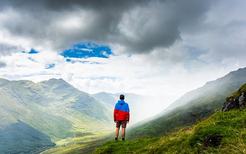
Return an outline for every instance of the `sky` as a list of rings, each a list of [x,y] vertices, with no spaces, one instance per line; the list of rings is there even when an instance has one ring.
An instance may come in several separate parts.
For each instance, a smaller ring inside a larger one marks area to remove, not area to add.
[[[94,0],[69,0],[41,0],[37,1],[25,0],[0,0],[0,77],[12,80],[30,80],[37,82],[54,78],[62,78],[77,88],[88,93],[104,92],[119,93],[132,93],[155,96],[159,101],[157,108],[162,109],[185,93],[203,85],[208,81],[217,79],[232,71],[246,66],[246,1],[242,0],[160,0]]]

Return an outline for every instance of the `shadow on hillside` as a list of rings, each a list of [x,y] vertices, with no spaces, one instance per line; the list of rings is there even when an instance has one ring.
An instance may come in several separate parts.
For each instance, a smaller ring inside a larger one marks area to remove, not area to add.
[[[2,129],[0,129],[0,149],[1,153],[9,153],[13,154],[18,153],[38,153],[43,150],[49,147],[54,146],[54,144],[48,136],[39,131],[25,123],[21,121],[16,122],[18,123],[13,123]]]

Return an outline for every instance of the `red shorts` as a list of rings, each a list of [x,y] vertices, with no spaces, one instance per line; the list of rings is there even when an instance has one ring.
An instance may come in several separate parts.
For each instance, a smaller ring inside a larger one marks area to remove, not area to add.
[[[128,121],[116,121],[116,127],[119,128],[120,128],[120,125],[122,128],[126,128],[127,122]]]

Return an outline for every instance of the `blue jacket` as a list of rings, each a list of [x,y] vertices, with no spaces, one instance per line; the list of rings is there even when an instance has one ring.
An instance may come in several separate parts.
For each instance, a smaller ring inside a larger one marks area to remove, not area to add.
[[[129,111],[130,112],[128,104],[123,100],[119,100],[116,104],[115,106],[114,113],[114,121],[129,121],[130,117]]]

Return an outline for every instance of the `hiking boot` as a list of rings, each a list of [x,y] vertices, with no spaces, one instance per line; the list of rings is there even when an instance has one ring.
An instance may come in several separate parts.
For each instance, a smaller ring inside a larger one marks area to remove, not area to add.
[[[122,141],[125,141],[125,138],[122,138]]]
[[[118,141],[118,139],[119,138],[115,137],[115,141]]]

